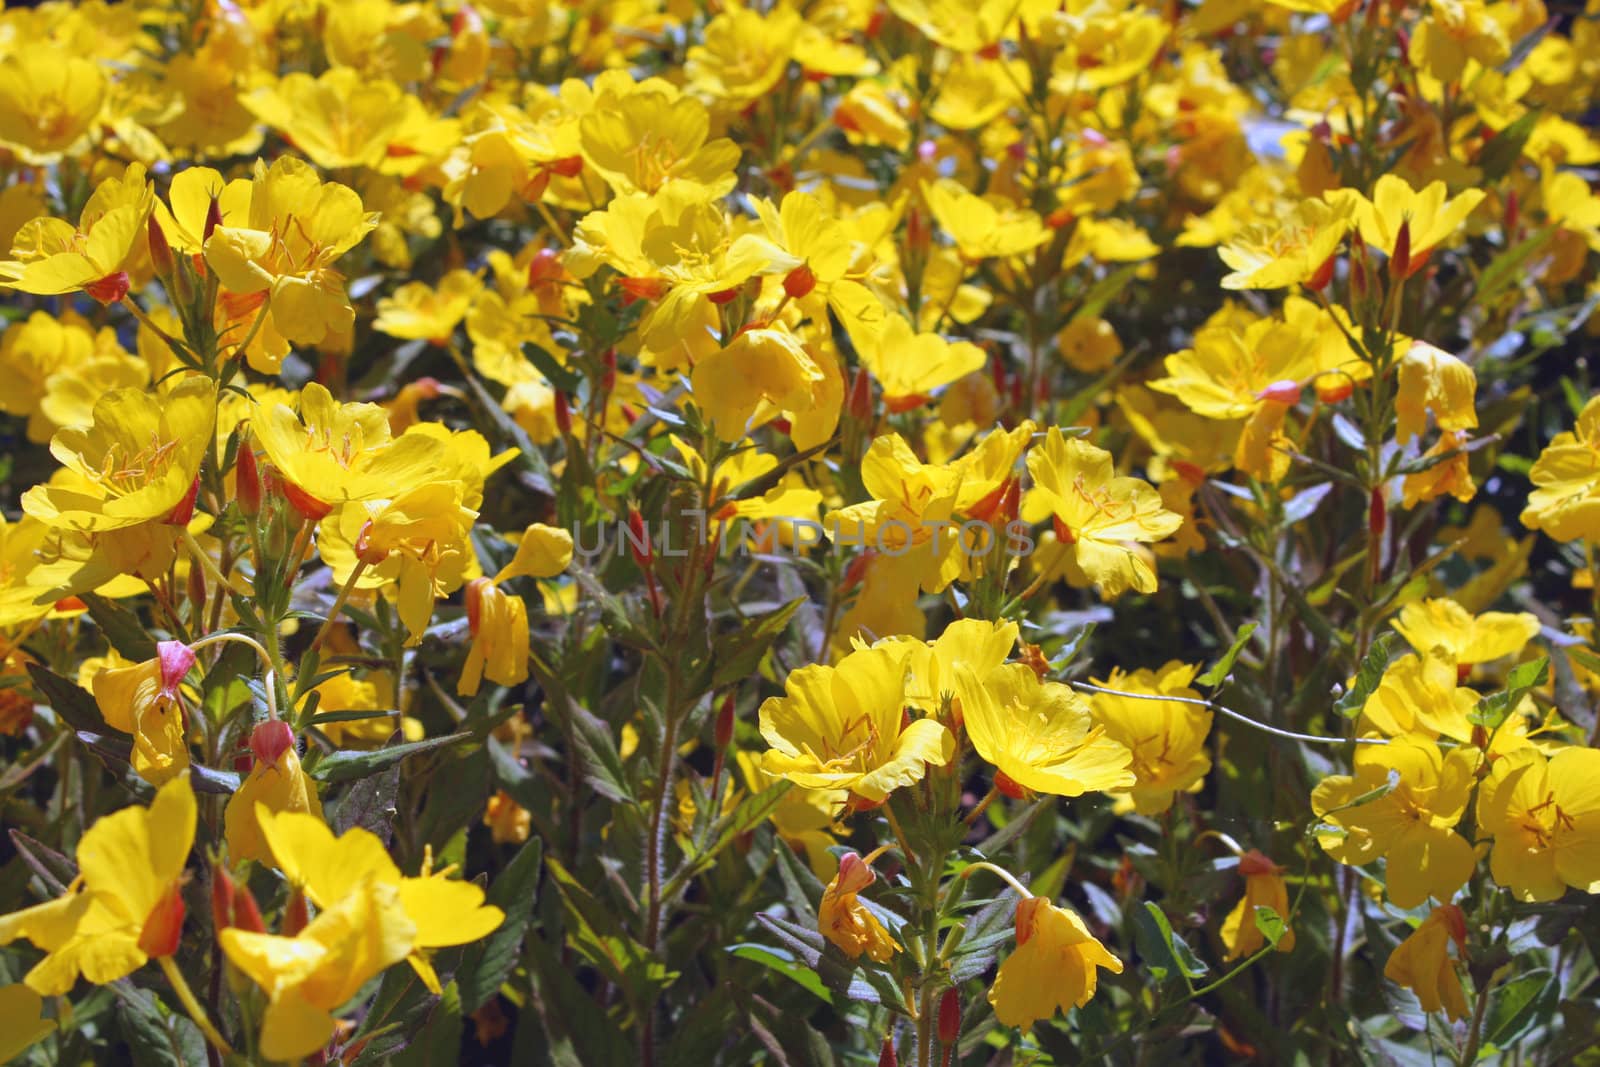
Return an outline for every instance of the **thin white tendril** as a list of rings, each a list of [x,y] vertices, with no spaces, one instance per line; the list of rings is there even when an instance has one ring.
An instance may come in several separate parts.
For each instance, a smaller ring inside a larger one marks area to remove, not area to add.
[[[264,684],[269,720],[275,720],[279,717],[276,702],[276,691],[275,668],[270,655],[262,644],[247,635],[230,632],[222,632],[203,637],[188,646],[191,651],[197,651],[209,645],[220,642],[234,642],[244,644],[254,649],[265,668]]]
[[[1211,700],[1184,697],[1172,695],[1129,692],[1073,680],[1070,685],[1081,691],[1136,699],[1183,703],[1203,707],[1220,713],[1243,724],[1264,732],[1288,739],[1312,743],[1339,745],[1388,745],[1390,740],[1382,738],[1344,738],[1300,733],[1281,729],[1260,722]]]
[[[994,874],[1010,885],[1014,889],[1025,899],[1032,899],[1035,895],[1010,873],[1002,868],[986,861],[979,861],[970,864],[961,873],[960,878],[965,879],[978,869],[986,870]]]

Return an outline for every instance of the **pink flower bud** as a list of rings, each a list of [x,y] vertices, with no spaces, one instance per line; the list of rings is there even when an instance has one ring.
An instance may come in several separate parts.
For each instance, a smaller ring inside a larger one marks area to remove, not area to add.
[[[161,695],[169,699],[175,699],[180,685],[196,662],[196,657],[193,651],[181,641],[170,640],[157,643],[157,657],[160,665],[161,685]]]
[[[294,732],[287,722],[277,719],[270,719],[258,724],[252,732],[249,744],[251,751],[259,763],[275,768],[279,760],[285,753],[294,750],[296,743]]]

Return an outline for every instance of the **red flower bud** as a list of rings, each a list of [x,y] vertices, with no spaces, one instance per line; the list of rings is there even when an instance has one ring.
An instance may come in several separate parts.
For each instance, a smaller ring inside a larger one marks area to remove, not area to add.
[[[168,278],[174,270],[176,265],[173,252],[162,228],[155,215],[151,213],[147,222],[148,241],[152,263],[157,274],[163,278]]]
[[[558,430],[564,437],[572,434],[572,420],[568,395],[563,391],[556,391],[554,399],[554,416]]]
[[[1255,849],[1250,849],[1244,855],[1240,857],[1238,869],[1241,875],[1247,876],[1255,876],[1281,873],[1282,868],[1271,861],[1266,855]]]
[[[1335,271],[1338,253],[1334,252],[1317,269],[1309,280],[1305,283],[1307,288],[1315,292],[1320,292],[1327,287],[1332,280]]]
[[[1452,938],[1456,943],[1459,950],[1464,948],[1467,932],[1467,926],[1464,914],[1459,906],[1452,904],[1441,905],[1438,909],[1442,916]]]
[[[310,917],[306,899],[302,890],[296,888],[292,890],[284,911],[279,932],[284,937],[294,937],[310,923]]]
[[[939,1041],[946,1046],[955,1045],[959,1038],[961,1027],[961,1006],[958,990],[953,987],[946,990],[941,997],[938,1009],[937,1024]]]
[[[617,279],[617,284],[625,293],[624,303],[630,303],[636,300],[656,300],[665,295],[670,288],[670,283],[660,278],[646,278],[628,276]]]
[[[1512,190],[1508,193],[1505,206],[1503,224],[1508,243],[1515,241],[1520,215],[1520,200],[1516,191]]]
[[[1351,396],[1354,390],[1354,380],[1347,374],[1327,373],[1318,376],[1314,381],[1314,389],[1319,401],[1330,405],[1339,403]]]
[[[898,1067],[898,1061],[893,1040],[892,1033],[885,1035],[878,1060],[878,1067]]]
[[[1403,220],[1399,228],[1390,261],[1390,273],[1392,281],[1400,281],[1408,277],[1412,271],[1411,254],[1411,234],[1408,220]]]
[[[284,497],[301,517],[312,522],[319,522],[332,511],[332,505],[323,502],[290,481],[284,480],[280,483]]]
[[[1026,799],[1030,793],[1028,789],[1008,776],[1002,771],[996,770],[994,780],[994,786],[1002,795],[1012,799]]]
[[[180,882],[172,883],[145,919],[138,942],[138,948],[151,958],[160,958],[173,955],[179,946],[187,907],[182,899]]]
[[[549,171],[563,178],[573,178],[579,175],[583,170],[584,162],[582,155],[575,155],[559,159],[549,164]]]
[[[209,240],[218,226],[222,225],[222,214],[218,195],[212,194],[203,227],[203,242]]]
[[[284,720],[270,719],[258,724],[252,732],[249,743],[249,747],[257,762],[276,768],[279,759],[286,753],[293,750],[297,744],[293,729]]]
[[[607,349],[602,355],[602,369],[601,388],[603,393],[609,394],[614,390],[616,378],[617,364],[617,357],[615,349]]]
[[[847,409],[851,417],[862,423],[870,422],[873,415],[872,392],[869,374],[865,367],[858,367],[853,379],[847,401]]]
[[[539,250],[530,261],[528,267],[527,285],[531,289],[543,284],[551,284],[557,282],[563,272],[559,251],[553,248],[545,248]]]
[[[734,694],[730,692],[724,698],[720,706],[714,726],[714,744],[719,750],[727,748],[733,740],[735,724],[735,701]]]
[[[1370,490],[1369,513],[1368,520],[1369,532],[1373,539],[1382,537],[1386,529],[1386,502],[1382,486]]]
[[[786,275],[783,282],[783,289],[787,296],[796,299],[801,299],[810,294],[815,288],[817,281],[815,275],[807,264],[801,264]]]
[[[641,514],[636,508],[630,506],[627,518],[629,549],[636,564],[642,568],[648,569],[652,564],[653,556],[649,534]]]
[[[105,306],[121,301],[130,290],[130,281],[127,272],[118,271],[84,285],[82,290]]]
[[[907,212],[907,245],[910,250],[921,252],[926,252],[931,242],[931,232],[925,216],[919,208],[913,207]]]
[[[235,883],[223,868],[212,867],[211,899],[214,926],[217,931],[227,928],[236,928],[250,932],[265,933],[265,927],[257,904],[247,887]]]
[[[1297,381],[1285,379],[1273,382],[1256,395],[1261,400],[1286,406],[1292,406],[1299,401],[1301,393],[1301,386]]]
[[[248,437],[241,440],[236,459],[235,472],[235,496],[241,512],[246,516],[253,517],[260,513],[263,487],[256,457]]]
[[[157,657],[160,666],[161,688],[161,695],[168,699],[176,699],[180,685],[196,662],[196,657],[193,651],[181,641],[170,640],[157,643]]]
[[[1076,544],[1078,539],[1074,531],[1058,516],[1052,516],[1052,524],[1058,541],[1063,544]]]
[[[712,304],[719,306],[724,306],[734,301],[739,295],[739,291],[736,287],[721,290],[708,294],[708,298]]]

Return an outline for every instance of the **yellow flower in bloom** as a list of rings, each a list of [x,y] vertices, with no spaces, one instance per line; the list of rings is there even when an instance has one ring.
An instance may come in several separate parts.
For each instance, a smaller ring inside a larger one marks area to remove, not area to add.
[[[987,361],[982,350],[970,342],[962,341],[952,343],[936,333],[914,333],[910,324],[898,315],[891,315],[881,331],[859,347],[861,362],[882,385],[885,405],[890,412],[898,413],[912,410],[930,401],[932,392],[984,367]]]
[[[1158,814],[1170,808],[1178,792],[1199,792],[1212,765],[1204,746],[1214,716],[1206,708],[1178,701],[1142,699],[1095,692],[1089,701],[1096,722],[1104,727],[1108,736],[1131,751],[1131,767],[1136,779],[1124,796],[1118,798],[1117,810],[1134,810],[1142,814]],[[1173,661],[1154,671],[1143,669],[1127,674],[1115,668],[1107,679],[1094,681],[1096,685],[1132,693],[1200,699],[1200,694],[1189,686],[1200,667]]]
[[[467,615],[472,640],[457,688],[458,695],[475,696],[483,678],[504,686],[518,685],[527,679],[529,672],[529,628],[526,605],[522,598],[502,592],[490,578],[478,578],[469,583],[466,594]]]
[[[1467,1019],[1468,1010],[1459,977],[1449,955],[1449,944],[1454,941],[1459,956],[1464,950],[1466,934],[1466,919],[1458,906],[1444,903],[1434,908],[1416,929],[1392,951],[1383,975],[1414,992],[1424,1011],[1431,1013],[1443,1011],[1452,1022]]]
[[[818,911],[819,931],[852,960],[865,954],[875,962],[886,963],[900,947],[879,920],[858,900],[858,894],[876,881],[875,871],[854,852],[846,852],[840,859],[837,873],[825,888]]]
[[[24,976],[28,987],[45,996],[68,994],[79,976],[100,986],[128,976],[154,956],[170,955],[176,948],[185,911],[180,893],[182,875],[195,835],[196,801],[185,774],[162,785],[149,807],[128,807],[100,819],[85,832],[77,848],[79,875],[63,897],[0,917],[0,946],[24,937],[48,954]]]
[[[1008,0],[979,0],[977,4],[954,0],[890,0],[889,7],[899,17],[912,25],[931,40],[956,52],[973,53],[997,42],[1007,27],[1015,18],[1018,5]]]
[[[365,211],[358,193],[337,183],[325,183],[310,165],[285,155],[270,166],[258,160],[253,178],[248,212],[240,226],[219,226],[205,244],[205,259],[227,291],[239,298],[261,297],[268,302],[272,329],[293,344],[318,344],[331,334],[349,334],[355,318],[342,277],[332,265],[377,225],[379,215]],[[257,368],[275,372],[276,366]]]
[[[312,381],[300,392],[298,412],[282,403],[251,421],[255,436],[283,479],[290,499],[308,517],[322,519],[336,502],[392,497],[399,489],[445,477],[447,459],[444,448],[435,437],[408,433],[392,439],[387,412],[378,404],[336,402],[325,387]]]
[[[1540,631],[1538,618],[1530,613],[1486,612],[1475,616],[1451,598],[1433,598],[1409,603],[1403,607],[1392,625],[1420,654],[1438,646],[1444,647],[1458,664],[1477,664],[1517,655]]]
[[[813,388],[824,379],[824,372],[798,337],[781,327],[746,329],[713,355],[698,362],[691,375],[691,385],[697,402],[703,407],[722,441],[739,441],[748,431],[748,424],[763,402],[778,410],[805,411],[813,406]]]
[[[224,825],[230,860],[236,863],[247,860],[269,864],[272,858],[257,816],[258,805],[275,813],[300,812],[322,819],[322,807],[315,784],[302,768],[295,746],[294,734],[286,723],[268,721],[257,726],[250,742],[254,757],[252,769],[229,800],[225,810]]]
[[[681,95],[664,81],[653,79],[623,93],[601,92],[592,111],[582,117],[579,127],[584,164],[600,175],[616,194],[656,193],[671,182],[689,183],[706,199],[722,196],[733,188],[740,149],[728,138],[710,139],[710,115],[705,106],[687,95]]]
[[[158,641],[156,658],[125,667],[102,669],[92,680],[93,695],[108,725],[133,736],[132,767],[143,779],[159,786],[186,770],[190,763],[180,685],[195,663],[195,654],[180,641]]]
[[[965,664],[956,664],[954,681],[960,719],[979,756],[996,767],[996,784],[1003,792],[1020,793],[1024,790],[1074,798],[1087,792],[1124,789],[1135,784],[1128,748],[1107,735],[1104,726],[1096,725],[1085,699],[1065,684],[1042,681],[1030,666],[1007,663],[980,676]]]
[[[499,790],[488,800],[482,824],[491,828],[492,839],[498,844],[521,844],[528,839],[531,828],[531,813],[519,805],[505,790]]]
[[[1140,479],[1114,474],[1111,453],[1076,438],[1067,438],[1054,425],[1048,429],[1044,443],[1031,449],[1026,463],[1035,483],[1029,495],[1029,515],[1042,511],[1054,518],[1057,538],[1104,598],[1113,598],[1130,589],[1147,594],[1158,588],[1155,572],[1139,554],[1126,546],[1127,542],[1157,542],[1171,535],[1181,526],[1183,518],[1163,507],[1158,490]]]
[[[951,236],[964,259],[973,262],[992,257],[1008,257],[1021,255],[1049,241],[1053,235],[1034,211],[1018,208],[1000,198],[988,199],[975,195],[953,179],[941,179],[921,187],[929,208],[942,229]]]
[[[1289,916],[1289,899],[1282,869],[1259,851],[1251,849],[1240,858],[1239,871],[1245,880],[1245,895],[1224,920],[1220,933],[1227,951],[1224,958],[1229,961],[1254,954],[1265,945],[1265,937],[1256,924],[1255,907],[1268,907],[1287,923]],[[1278,952],[1291,952],[1295,943],[1294,931],[1287,928],[1276,946]]]
[[[1540,454],[1528,476],[1536,488],[1529,495],[1527,505],[1521,514],[1521,522],[1531,529],[1541,530],[1556,540],[1564,542],[1580,539],[1600,542],[1600,395],[1587,401],[1579,416],[1574,431],[1558,434]]]
[[[1414,734],[1431,738],[1446,737],[1465,743],[1473,736],[1473,726],[1468,717],[1475,710],[1479,695],[1476,691],[1458,684],[1458,664],[1445,646],[1429,646],[1429,651],[1401,656],[1388,666],[1379,684],[1362,707],[1362,726],[1375,729],[1387,736]]]
[[[54,295],[83,290],[103,304],[119,301],[129,289],[128,265],[146,237],[146,224],[155,201],[143,164],[131,163],[121,178],[108,178],[99,185],[84,206],[77,225],[52,217],[38,218],[21,226],[14,239],[9,260],[0,263],[0,284],[27,293]]]
[[[846,792],[839,790],[792,787],[785,792],[769,818],[780,839],[790,848],[804,853],[812,870],[819,879],[830,876],[837,862],[830,850],[840,830],[835,817],[845,809],[849,798]],[[761,793],[779,784],[781,780],[762,769],[760,755],[739,749],[734,756],[750,793]]]
[[[1331,776],[1321,781],[1312,793],[1313,811],[1334,829],[1318,834],[1321,845],[1336,861],[1360,867],[1383,857],[1387,859],[1386,881],[1389,898],[1397,908],[1416,908],[1431,897],[1445,901],[1469,879],[1474,865],[1473,847],[1455,831],[1471,795],[1478,752],[1467,748],[1452,748],[1445,756],[1434,741],[1413,735],[1393,739],[1386,746],[1364,745],[1357,751],[1353,776]],[[1396,787],[1375,799],[1347,808],[1357,798],[1385,787],[1392,773],[1398,777]]]
[[[0,337],[0,371],[4,371],[9,388],[0,394],[0,409],[9,414],[29,417],[28,439],[37,442],[48,442],[55,430],[66,423],[55,423],[42,412],[41,407],[54,381],[76,380],[78,371],[99,356],[122,352],[113,331],[103,330],[96,334],[80,316],[69,313],[57,317],[42,311],[35,311],[25,319],[12,323]]]
[[[30,42],[27,46],[13,49],[0,62],[0,144],[18,154],[25,162],[37,165],[56,161],[90,131],[107,98],[107,80],[100,63],[53,46]]]
[[[1274,289],[1320,281],[1324,286],[1331,277],[1331,263],[1351,225],[1350,206],[1315,199],[1302,201],[1282,225],[1263,224],[1246,227],[1217,249],[1219,256],[1233,271],[1220,281],[1224,289]]]
[[[243,98],[243,103],[261,121],[284,132],[312,162],[326,169],[379,166],[408,116],[407,95],[392,82],[365,78],[349,67],[333,67],[317,77],[298,71],[287,74],[274,84],[261,86]]]
[[[420,877],[403,877],[377,836],[357,826],[337,837],[319,817],[299,812],[276,813],[258,805],[257,816],[274,860],[292,886],[302,890],[319,909],[333,909],[352,894],[359,894],[368,883],[393,888],[400,906],[386,905],[385,912],[398,912],[409,920],[412,931],[401,954],[436,996],[440,989],[437,976],[428,958],[429,949],[465,944],[487,935],[500,925],[505,915],[498,907],[483,904],[484,891],[472,883],[447,877],[451,869],[430,872],[431,852]]]
[[[1064,360],[1075,369],[1088,375],[1108,370],[1122,354],[1124,347],[1113,326],[1100,316],[1077,315],[1056,335],[1057,346]]]
[[[1403,444],[1422,434],[1427,427],[1427,414],[1431,411],[1439,428],[1444,431],[1459,431],[1477,428],[1478,422],[1475,406],[1476,377],[1471,368],[1451,354],[1420,341],[1412,344],[1400,361],[1395,405],[1396,417],[1396,440]]]
[[[1429,13],[1416,27],[1410,40],[1409,55],[1410,62],[1438,81],[1448,83],[1460,81],[1469,60],[1476,60],[1483,68],[1496,68],[1508,58],[1511,49],[1506,29],[1490,6],[1478,0],[1428,0]]]
[[[351,711],[381,711],[395,707],[389,675],[375,673],[359,681],[352,672],[343,672],[317,685],[313,691],[318,693],[317,714]],[[342,747],[370,747],[382,745],[394,733],[397,723],[392,715],[376,714],[371,717],[321,723],[315,727],[335,745]],[[424,736],[422,724],[414,718],[404,716],[397,722],[405,740],[419,740]],[[338,632],[328,643],[334,646]]]
[[[96,402],[91,425],[62,428],[52,440],[51,453],[81,480],[73,487],[51,483],[35,486],[22,496],[24,511],[51,526],[80,531],[116,530],[166,519],[191,495],[216,417],[215,384],[205,378],[186,378],[162,398],[138,388],[117,389]]]
[[[1037,1021],[1088,1003],[1097,990],[1099,967],[1120,975],[1124,964],[1091,934],[1080,916],[1073,909],[1058,907],[1043,897],[1031,897],[1017,903],[1015,919],[1016,950],[1002,963],[987,997],[999,1022],[1004,1026],[1029,1028]]]
[[[451,270],[436,287],[420,281],[406,283],[378,301],[374,329],[393,337],[405,339],[424,339],[445,346],[483,288],[482,278],[467,270]]]
[[[1576,747],[1561,749],[1548,758],[1531,745],[1495,762],[1481,793],[1477,815],[1482,830],[1495,838],[1489,866],[1494,879],[1522,901],[1547,901],[1559,898],[1568,886],[1590,893],[1600,893],[1600,750]]]
[[[767,16],[749,8],[737,7],[722,11],[704,27],[702,43],[688,48],[684,71],[695,94],[738,109],[768,94],[779,81],[799,39],[803,23],[799,13],[787,6],[776,6]]]
[[[890,646],[853,651],[833,667],[815,663],[790,672],[785,682],[785,696],[768,698],[759,709],[760,729],[771,748],[763,757],[762,769],[804,787],[846,790],[868,801],[883,801],[892,790],[922,780],[928,765],[943,766],[954,756],[955,742],[946,726],[930,718],[918,718],[902,727],[905,702],[905,651]]]
[[[1016,623],[973,619],[959,619],[950,623],[936,639],[926,642],[913,640],[901,642],[906,650],[906,669],[905,698],[907,705],[930,715],[940,713],[945,698],[957,695],[958,668],[969,668],[980,680],[1005,663],[1017,641],[1019,629]]]
[[[1372,199],[1368,200],[1356,190],[1342,189],[1329,192],[1325,199],[1351,213],[1364,241],[1392,256],[1403,224],[1409,229],[1409,273],[1414,273],[1424,266],[1434,248],[1451,237],[1485,197],[1482,190],[1470,189],[1450,198],[1444,181],[1435,181],[1420,190],[1413,188],[1406,179],[1393,174],[1383,174],[1376,182]]]
[[[945,588],[956,576],[958,546],[953,535],[942,526],[952,520],[962,487],[961,472],[945,465],[921,463],[907,442],[895,433],[874,438],[861,462],[861,480],[871,500],[828,512],[823,522],[838,542],[873,546],[879,551],[877,562],[914,587],[934,591]]]
[[[10,1062],[28,1048],[55,1030],[57,1025],[55,1020],[42,1017],[43,1001],[40,995],[24,983],[0,986],[0,1062]]]
[[[268,1001],[260,1036],[260,1053],[269,1060],[296,1062],[323,1048],[336,1031],[334,1013],[376,975],[408,955],[418,930],[400,901],[396,886],[368,874],[360,883],[321,910],[311,922],[293,938],[230,927],[221,931],[217,939],[230,962],[266,992]]]

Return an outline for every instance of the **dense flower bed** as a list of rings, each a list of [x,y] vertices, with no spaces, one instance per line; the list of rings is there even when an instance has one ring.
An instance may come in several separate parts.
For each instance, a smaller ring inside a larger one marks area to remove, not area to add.
[[[0,480],[0,1059],[28,1063],[598,1064],[1569,1063],[1600,1043],[1600,650],[1600,398],[1594,390],[1600,10],[1525,0],[768,0],[749,6],[681,0],[90,0],[0,13]]]

